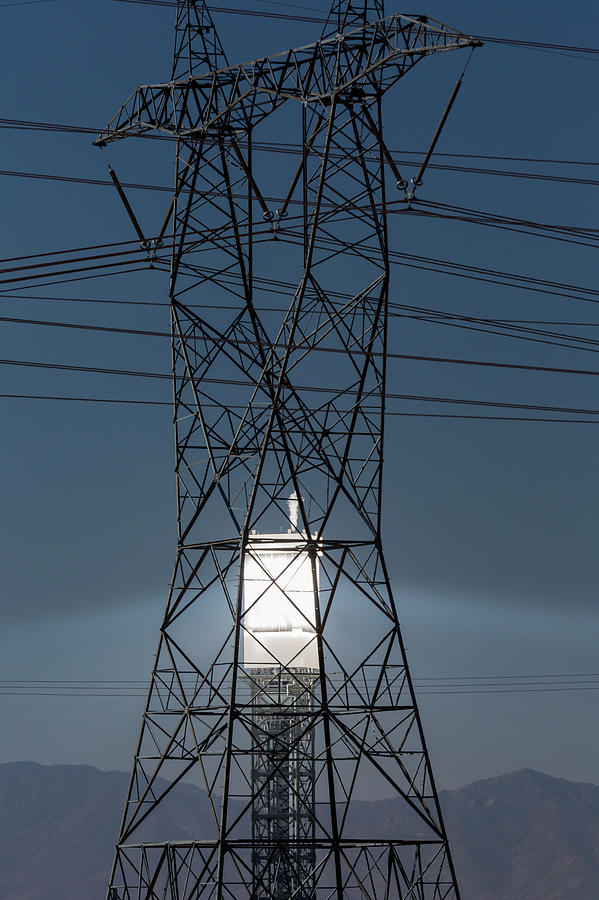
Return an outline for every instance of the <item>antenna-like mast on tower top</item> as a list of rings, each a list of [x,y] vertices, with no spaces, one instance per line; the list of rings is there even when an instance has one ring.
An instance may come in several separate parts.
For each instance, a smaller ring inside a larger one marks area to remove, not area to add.
[[[334,0],[321,39],[308,46],[230,67],[205,3],[178,0],[172,80],[137,88],[96,141],[100,145],[156,130],[176,137],[176,177],[171,208],[171,313],[178,518],[177,557],[110,880],[109,900],[326,900],[458,900],[458,890],[380,537],[389,277],[386,190],[401,180],[383,141],[381,99],[422,60],[437,53],[476,46],[474,39],[424,17],[385,16],[382,1]],[[193,836],[172,833],[160,809],[185,777],[200,778],[209,808]],[[287,174],[282,160],[267,168],[253,145],[281,121],[289,136],[295,127],[303,153]],[[357,813],[357,799],[377,795],[395,798],[405,814],[401,834],[367,829]],[[283,268],[296,285],[283,303],[267,289]],[[264,198],[278,196],[276,215]]]
[[[385,15],[384,0],[333,0],[322,34],[322,38],[339,34],[357,27],[363,26],[370,22],[375,22],[383,19]]]
[[[289,519],[293,530],[297,530],[298,526],[299,514],[299,501],[296,493],[294,491],[290,497],[288,501],[289,513]]]
[[[175,40],[171,80],[175,81],[193,77],[226,68],[228,61],[222,45],[208,6],[205,2],[190,2],[177,2],[175,29]]]

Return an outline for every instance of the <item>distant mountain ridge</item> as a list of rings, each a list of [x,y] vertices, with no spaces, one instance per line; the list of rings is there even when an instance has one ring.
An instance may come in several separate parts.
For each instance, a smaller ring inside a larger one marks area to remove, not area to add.
[[[599,896],[599,786],[567,782],[528,769],[477,782],[457,790],[440,792],[462,892],[462,900],[596,900]],[[128,778],[124,772],[102,772],[90,766],[44,766],[33,763],[0,764],[0,897],[4,900],[103,900]],[[165,808],[164,815],[177,837],[192,837],[208,813],[205,793],[191,785],[182,785],[176,797]],[[397,830],[403,812],[397,801],[360,802],[356,816],[362,826],[374,826],[390,835]]]
[[[477,782],[455,791],[443,792],[441,800],[463,893],[463,900],[597,900],[599,896],[599,786],[569,782],[526,769],[506,775]]]

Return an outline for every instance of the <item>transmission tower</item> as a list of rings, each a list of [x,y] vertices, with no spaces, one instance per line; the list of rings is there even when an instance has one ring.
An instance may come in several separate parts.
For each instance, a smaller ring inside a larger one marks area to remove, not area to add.
[[[229,65],[205,2],[177,3],[175,50],[171,81],[137,88],[96,141],[99,145],[156,131],[174,138],[177,173],[169,216],[170,294],[179,546],[109,886],[109,900],[192,900],[196,898],[441,900],[459,895],[381,543],[381,504],[389,274],[385,187],[402,181],[381,134],[382,96],[426,56],[476,45],[472,39],[428,18],[384,14],[383,2],[334,2],[321,36],[314,44],[240,65]],[[180,834],[168,806],[183,778],[199,778],[208,799],[195,834]],[[364,798],[393,797],[402,808],[401,828],[393,835],[365,815]],[[276,160],[264,150],[268,138],[283,144]],[[152,254],[161,256],[166,221]]]

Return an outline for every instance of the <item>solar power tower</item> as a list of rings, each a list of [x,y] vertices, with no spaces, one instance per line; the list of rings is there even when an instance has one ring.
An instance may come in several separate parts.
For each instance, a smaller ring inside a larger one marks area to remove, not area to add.
[[[474,46],[473,39],[423,16],[384,15],[383,2],[334,2],[319,40],[313,44],[240,65],[229,65],[206,4],[189,0],[177,3],[175,53],[170,81],[137,88],[96,141],[99,145],[156,131],[174,138],[176,171],[170,218],[151,251],[158,263],[170,246],[170,300],[179,546],[109,886],[109,900],[192,900],[196,898],[438,900],[459,895],[381,543],[381,506],[389,277],[386,197],[401,179],[382,137],[382,97],[427,56]],[[182,780],[195,778],[205,790],[195,833],[181,833],[171,804]],[[371,815],[365,798],[393,798],[402,815],[393,833]]]

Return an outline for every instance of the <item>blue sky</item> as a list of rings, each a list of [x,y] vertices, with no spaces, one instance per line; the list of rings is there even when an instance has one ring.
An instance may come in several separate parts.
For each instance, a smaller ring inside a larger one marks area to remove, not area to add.
[[[597,672],[597,426],[397,418],[390,420],[386,450],[386,544],[415,676],[565,674]],[[0,553],[2,679],[144,679],[150,671],[157,629],[173,564],[176,532],[169,409],[0,399],[3,536]],[[102,127],[136,85],[169,77],[172,17],[169,9],[99,0],[1,6],[2,118]],[[476,53],[439,146],[443,151],[595,161],[598,129],[594,98],[596,61],[488,44]],[[569,778],[599,782],[597,693],[590,691],[422,696],[423,716],[439,783],[446,787],[527,765]],[[128,768],[141,710],[140,699],[0,697],[6,729],[0,752],[1,761],[88,762],[107,768]],[[4,258],[135,237],[113,188],[1,176]],[[597,270],[593,249],[466,224],[394,217],[391,232],[394,249],[593,287]],[[420,195],[425,199],[555,224],[597,228],[596,186],[430,171]],[[595,378],[512,371],[493,372],[395,361],[390,366],[390,391],[562,406],[598,408]],[[597,305],[455,279],[396,266],[391,294],[398,301],[471,315],[582,322],[576,333],[599,337]],[[560,6],[535,1],[526,3],[431,2],[422,11],[470,33],[587,45],[597,30],[597,7],[586,1]],[[158,371],[168,370],[168,341],[2,323],[2,358]],[[393,351],[596,369],[593,354],[397,320],[390,331]],[[450,56],[429,61],[397,87],[385,113],[389,147],[424,150],[464,61]],[[87,136],[3,129],[1,170],[106,179],[106,160]],[[168,383],[2,366],[3,392],[169,399]],[[0,299],[2,316],[166,330],[165,308],[9,298]],[[220,14],[216,20],[231,60],[245,60],[317,38],[317,25]],[[57,297],[165,301],[167,281],[162,273],[150,272],[9,292]],[[168,185],[173,177],[169,146],[139,141],[112,147],[107,155],[123,180]],[[150,231],[169,199],[158,192],[131,191],[131,200]],[[560,167],[562,173],[594,179],[597,167]],[[286,159],[273,164],[273,182],[286,174]],[[513,168],[555,172],[556,167],[518,163]],[[305,9],[324,11],[327,4],[312,0]],[[275,8],[255,0],[255,9]]]

